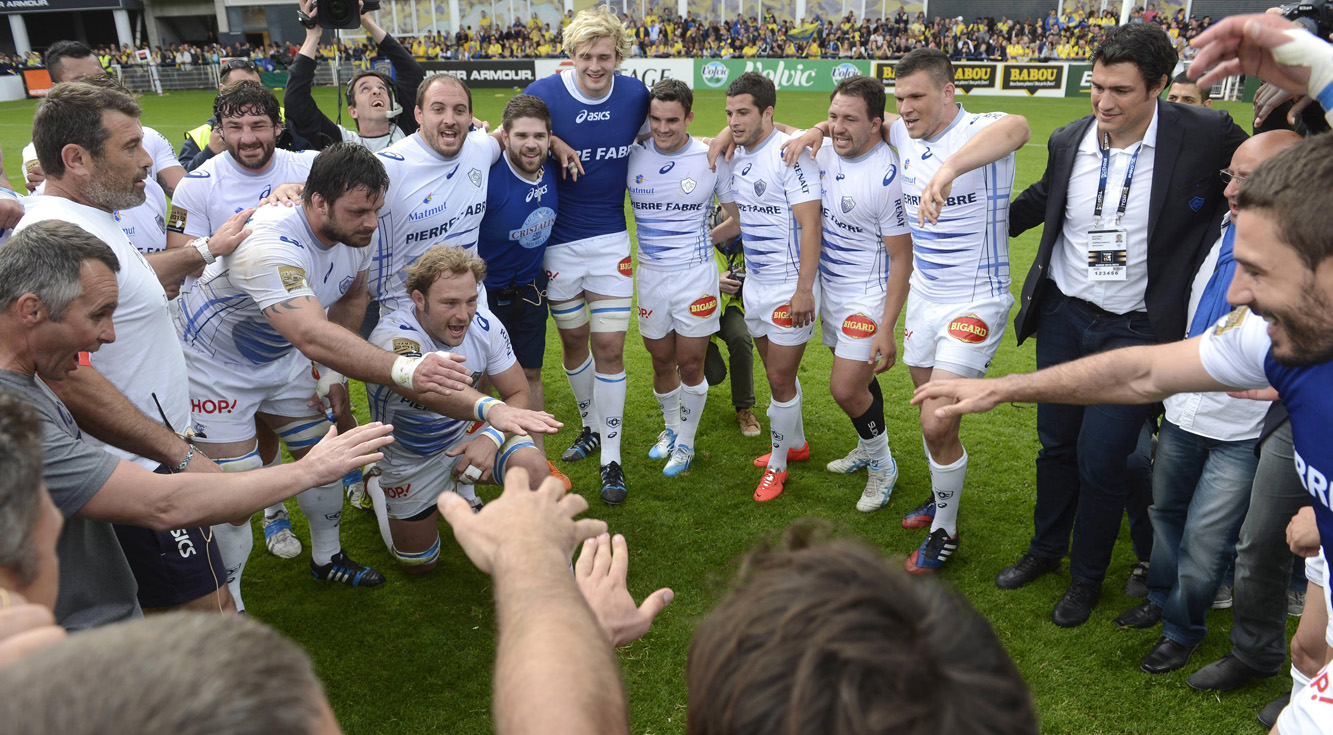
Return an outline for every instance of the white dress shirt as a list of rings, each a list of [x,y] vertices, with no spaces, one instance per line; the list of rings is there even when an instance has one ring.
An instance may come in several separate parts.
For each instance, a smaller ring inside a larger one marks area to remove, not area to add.
[[[1052,254],[1049,272],[1062,293],[1086,301],[1112,313],[1120,314],[1146,310],[1148,217],[1153,177],[1158,120],[1156,109],[1141,143],[1124,217],[1120,224],[1127,232],[1127,273],[1124,281],[1094,281],[1089,278],[1088,257],[1088,230],[1113,228],[1127,169],[1140,143],[1123,149],[1112,148],[1100,225],[1095,222],[1093,217],[1102,161],[1101,143],[1095,120],[1079,145],[1069,179],[1063,224]]]

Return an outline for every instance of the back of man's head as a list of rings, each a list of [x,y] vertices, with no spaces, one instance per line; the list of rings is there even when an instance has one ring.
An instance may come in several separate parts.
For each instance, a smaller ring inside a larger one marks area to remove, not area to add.
[[[0,458],[7,470],[0,477],[0,566],[21,590],[34,583],[40,570],[39,563],[42,550],[35,547],[33,538],[42,505],[43,459],[42,436],[36,410],[12,393],[0,390]]]
[[[210,733],[214,735],[311,734],[325,732],[325,727],[334,725],[323,690],[304,651],[275,631],[247,617],[197,613],[172,613],[95,629],[44,650],[41,654],[0,670],[0,719],[7,735],[123,733]]]
[[[43,58],[43,62],[53,83],[57,83],[73,80],[74,75],[70,74],[68,67],[70,61],[90,60],[92,64],[81,64],[80,69],[90,70],[95,66],[97,70],[101,70],[100,64],[94,59],[92,50],[84,43],[72,40],[57,41],[49,47]]]
[[[735,589],[698,628],[691,645],[687,677],[689,696],[687,731],[690,735],[754,735],[991,734],[1037,733],[1037,724],[1027,687],[987,622],[956,594],[932,580],[913,578],[859,542],[815,543],[819,527],[800,524],[788,532],[779,548],[761,548],[744,560]]]

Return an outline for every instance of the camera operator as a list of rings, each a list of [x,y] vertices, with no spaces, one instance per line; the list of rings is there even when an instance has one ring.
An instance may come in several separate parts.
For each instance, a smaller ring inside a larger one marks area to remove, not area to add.
[[[319,42],[325,30],[317,24],[315,0],[300,0],[301,11],[311,19],[302,23],[307,26],[305,41],[290,67],[284,103],[291,105],[288,122],[294,133],[309,140],[313,149],[322,149],[338,141],[355,142],[377,152],[415,132],[419,126],[413,114],[401,115],[400,99],[414,99],[417,88],[425,75],[425,70],[401,44],[376,23],[370,13],[379,8],[378,0],[362,4],[361,25],[377,44],[378,54],[390,58],[398,82],[379,72],[367,70],[357,72],[346,86],[347,110],[357,128],[354,132],[332,121],[318,109],[311,93],[319,52]]]

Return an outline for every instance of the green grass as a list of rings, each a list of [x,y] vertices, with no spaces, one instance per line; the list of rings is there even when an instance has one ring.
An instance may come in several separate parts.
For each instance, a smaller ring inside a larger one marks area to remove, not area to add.
[[[660,412],[651,394],[649,359],[632,324],[625,354],[630,377],[624,457],[632,497],[623,507],[608,508],[599,502],[595,462],[563,466],[592,505],[591,512],[628,538],[632,557],[630,587],[637,597],[667,585],[678,595],[647,636],[620,653],[636,733],[682,733],[686,714],[685,665],[692,630],[723,593],[736,560],[759,536],[815,515],[901,559],[919,544],[922,532],[901,530],[898,517],[925,497],[930,486],[907,371],[896,365],[883,379],[889,437],[902,473],[890,507],[870,516],[853,509],[864,478],[830,476],[821,466],[852,448],[855,432],[826,391],[831,359],[815,337],[802,367],[807,435],[812,438],[812,460],[795,467],[783,498],[760,506],[750,499],[759,474],[749,461],[766,450],[767,437],[743,438],[735,426],[726,385],[711,389],[692,474],[668,481],[645,455],[661,426]],[[1223,697],[1191,691],[1185,676],[1228,651],[1229,611],[1213,612],[1209,636],[1186,671],[1151,678],[1136,669],[1158,632],[1116,630],[1111,619],[1136,603],[1120,591],[1132,559],[1126,532],[1116,550],[1100,604],[1089,623],[1070,631],[1052,625],[1048,613],[1068,582],[1067,573],[1052,575],[1020,591],[1001,592],[991,578],[1027,548],[1034,497],[1035,407],[1007,405],[963,422],[962,437],[971,458],[962,522],[962,545],[944,574],[991,621],[1031,688],[1046,733],[1259,733],[1255,713],[1290,685],[1285,676]],[[341,722],[348,733],[488,733],[494,638],[490,580],[472,567],[446,533],[439,569],[422,580],[401,574],[383,549],[372,518],[351,512],[344,521],[343,542],[356,558],[384,569],[389,584],[365,592],[312,583],[304,558],[284,562],[264,553],[261,539],[245,573],[245,598],[249,611],[303,645],[313,658]],[[1018,154],[1016,192],[1038,179],[1045,166],[1044,143],[1054,129],[1088,112],[1088,101],[981,97],[963,100],[973,112],[1001,109],[1028,117],[1033,141]],[[193,92],[142,98],[146,121],[175,141],[209,115],[211,94]],[[553,456],[573,438],[578,416],[559,364],[559,345],[550,329],[545,372],[549,409],[570,425],[548,443]],[[11,177],[19,173],[19,150],[28,141],[33,102],[0,103],[0,142]],[[818,93],[783,93],[777,119],[804,126],[821,119],[828,98]],[[1032,343],[1017,348],[1009,330],[991,372],[993,376],[1034,368]],[[722,93],[702,90],[697,97],[695,132],[707,136],[723,126]],[[1011,242],[1016,292],[1034,256],[1039,230]],[[478,117],[496,122],[509,93],[478,89],[473,95]],[[760,414],[768,402],[767,388],[761,376],[757,383]],[[1237,104],[1231,112],[1248,129],[1248,111]],[[324,110],[333,107],[332,90],[320,90]],[[299,519],[298,535],[309,541]]]

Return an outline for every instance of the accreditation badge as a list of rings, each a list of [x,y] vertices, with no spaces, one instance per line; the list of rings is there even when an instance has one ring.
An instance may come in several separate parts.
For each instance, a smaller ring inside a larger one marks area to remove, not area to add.
[[[1121,228],[1091,230],[1088,234],[1088,277],[1091,282],[1123,281],[1127,280],[1127,249],[1128,235],[1126,230]]]

